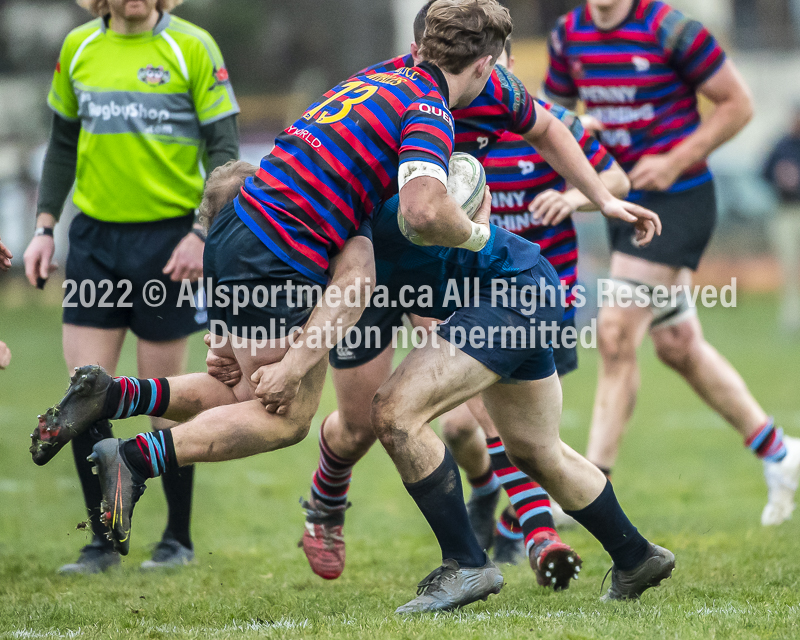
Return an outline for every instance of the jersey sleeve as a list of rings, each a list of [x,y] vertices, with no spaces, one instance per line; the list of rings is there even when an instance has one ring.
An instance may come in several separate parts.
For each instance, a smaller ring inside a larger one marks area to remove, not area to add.
[[[239,113],[239,108],[220,49],[209,33],[203,32],[202,37],[197,39],[193,51],[189,80],[198,119],[201,125],[206,125]]]
[[[504,122],[499,119],[495,124],[497,131],[506,130],[514,133],[523,134],[531,130],[536,122],[536,115],[533,97],[529,93],[521,80],[501,65],[497,65],[484,91],[492,95],[501,103],[503,110],[500,116]]]
[[[77,49],[72,37],[68,36],[63,43],[55,69],[47,101],[49,107],[60,116],[70,121],[78,121],[78,102],[72,84],[70,76],[70,68]]]
[[[454,143],[453,120],[449,111],[441,102],[431,98],[424,97],[411,104],[402,117],[399,154],[399,189],[411,178],[426,174],[442,181],[446,187],[449,165],[449,159],[452,153]]]
[[[564,48],[566,33],[564,16],[562,17],[556,27],[550,34],[548,42],[549,65],[543,87],[546,93],[555,97],[574,99],[578,97],[578,91],[570,72],[570,67],[564,52]]]
[[[701,84],[717,72],[727,57],[717,41],[700,22],[688,18],[678,11],[673,9],[667,13],[659,26],[659,38],[663,47],[670,55],[670,64],[688,85],[695,87]]]

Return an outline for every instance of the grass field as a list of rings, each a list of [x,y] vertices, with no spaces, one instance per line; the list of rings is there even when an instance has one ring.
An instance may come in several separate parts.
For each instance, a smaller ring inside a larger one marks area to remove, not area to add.
[[[61,356],[59,308],[0,304],[0,336],[15,352],[11,369],[0,373],[0,638],[230,638],[564,638],[800,638],[800,523],[797,518],[775,529],[762,529],[758,520],[766,495],[760,464],[744,451],[740,439],[690,393],[681,381],[657,362],[649,345],[642,352],[643,391],[614,476],[616,492],[631,518],[647,537],[675,551],[679,569],[665,587],[647,593],[640,604],[600,604],[601,581],[611,562],[599,545],[582,530],[563,534],[585,560],[581,580],[559,595],[540,589],[527,566],[505,569],[506,586],[500,595],[456,613],[407,620],[393,616],[394,608],[413,597],[416,583],[438,564],[438,547],[384,452],[376,447],[355,471],[347,522],[348,566],[342,579],[328,583],[312,575],[298,546],[303,519],[297,498],[306,494],[317,456],[315,434],[321,417],[334,408],[332,391],[327,389],[311,437],[295,448],[245,460],[201,467],[197,473],[194,528],[197,563],[169,574],[143,574],[137,569],[159,537],[165,521],[164,496],[155,480],[136,509],[131,552],[119,570],[93,577],[64,577],[54,574],[60,564],[74,560],[88,536],[75,527],[85,516],[70,453],[63,453],[45,468],[35,468],[26,450],[36,414],[59,399],[67,381]],[[772,298],[740,295],[738,308],[701,311],[708,337],[741,371],[756,395],[791,435],[800,435],[800,400],[797,377],[800,366],[800,344],[787,342],[774,330],[775,302]],[[563,439],[580,450],[584,448],[596,377],[597,353],[583,351],[581,369],[566,380]],[[130,435],[148,426],[143,418],[118,425],[117,434]],[[205,354],[198,335],[193,339],[192,366],[200,369]],[[133,371],[133,342],[128,341],[119,371]]]

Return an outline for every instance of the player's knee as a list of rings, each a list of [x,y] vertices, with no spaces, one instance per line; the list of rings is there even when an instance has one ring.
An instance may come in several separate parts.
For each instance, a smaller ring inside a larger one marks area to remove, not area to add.
[[[506,446],[506,454],[512,464],[529,477],[536,482],[540,484],[547,479],[552,467],[552,463],[548,456],[536,451],[533,447],[516,447],[510,452],[507,444]]]
[[[468,420],[463,419],[462,415],[449,412],[439,417],[439,423],[442,431],[442,435],[446,442],[459,442],[467,439],[473,436],[475,429],[474,423]]]
[[[345,436],[352,446],[360,450],[369,448],[373,443],[375,439],[375,432],[369,418],[369,414],[360,419],[349,419],[345,414],[340,414],[340,424]]]
[[[658,357],[664,364],[679,372],[687,370],[690,366],[701,339],[692,323],[686,322],[678,325],[660,329],[652,333],[655,350]]]
[[[396,402],[388,392],[379,389],[373,399],[371,409],[371,421],[374,432],[377,438],[384,442],[390,439],[398,427],[398,423],[400,416],[400,412]]]
[[[636,346],[633,331],[618,319],[607,320],[601,322],[598,327],[598,350],[605,363],[622,363],[628,361],[635,361],[636,355]]]

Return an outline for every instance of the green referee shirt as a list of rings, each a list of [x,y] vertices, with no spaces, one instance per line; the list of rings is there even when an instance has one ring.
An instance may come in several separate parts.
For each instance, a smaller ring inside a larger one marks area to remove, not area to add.
[[[68,34],[62,47],[48,98],[48,105],[61,117],[81,124],[78,146],[74,204],[84,213],[99,220],[115,222],[147,222],[186,215],[198,206],[204,188],[199,166],[204,148],[199,128],[239,112],[219,48],[208,32],[184,20],[164,13],[152,32],[132,35],[119,34],[107,28],[104,19],[100,18],[79,27]]]

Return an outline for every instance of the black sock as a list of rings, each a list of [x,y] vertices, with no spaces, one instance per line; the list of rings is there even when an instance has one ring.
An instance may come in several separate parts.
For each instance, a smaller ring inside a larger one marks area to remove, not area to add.
[[[431,475],[417,482],[404,485],[431,527],[440,545],[443,559],[455,559],[461,567],[480,567],[486,564],[486,556],[476,540],[469,521],[464,500],[459,470],[449,450],[445,450],[444,460]]]
[[[113,548],[112,543],[105,535],[107,530],[100,520],[102,493],[98,477],[92,473],[92,464],[86,460],[92,452],[92,447],[98,442],[104,439],[113,437],[110,423],[103,419],[72,440],[72,452],[80,481],[93,538],[93,543],[102,545],[110,550]]]
[[[195,468],[193,464],[164,474],[162,478],[163,488],[166,498],[168,509],[168,523],[163,538],[172,538],[189,549],[193,548],[190,533],[193,479]]]
[[[180,468],[177,462],[172,435],[169,429],[142,433],[124,442],[122,452],[130,467],[143,478],[152,478],[163,474],[168,471],[174,471]]]
[[[611,484],[608,480],[601,494],[585,508],[575,511],[565,511],[589,531],[602,545],[609,554],[616,567],[622,570],[630,570],[640,564],[648,551],[649,543],[636,529],[624,513],[615,495]]]

